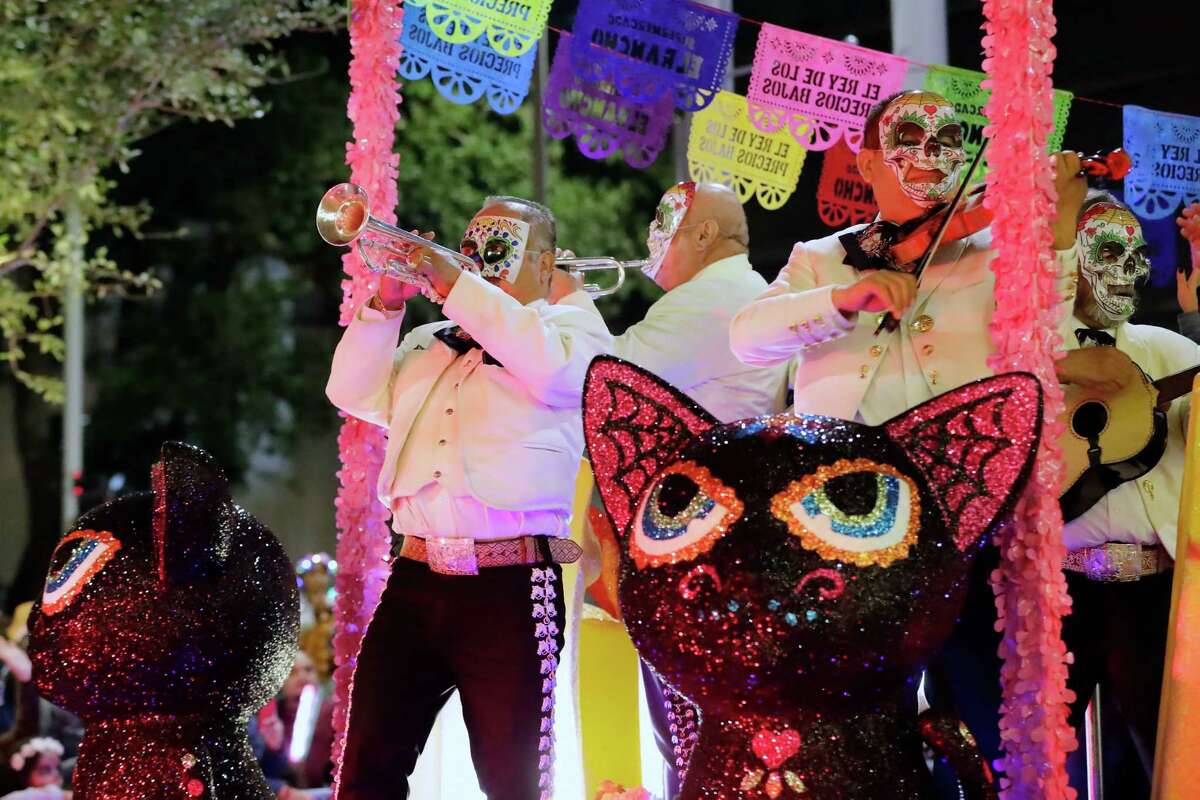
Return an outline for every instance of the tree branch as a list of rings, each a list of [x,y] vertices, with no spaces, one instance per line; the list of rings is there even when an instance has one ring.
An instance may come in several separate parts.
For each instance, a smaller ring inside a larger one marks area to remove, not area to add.
[[[22,257],[17,257],[6,262],[0,263],[0,276],[13,272],[22,267],[30,265],[33,263],[30,259]]]

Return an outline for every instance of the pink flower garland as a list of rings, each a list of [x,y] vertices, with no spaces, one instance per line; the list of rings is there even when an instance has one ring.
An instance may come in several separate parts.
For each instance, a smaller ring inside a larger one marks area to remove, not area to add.
[[[1051,0],[984,0],[984,67],[992,93],[985,110],[990,138],[987,206],[994,211],[992,238],[998,252],[994,261],[996,305],[991,331],[996,353],[989,363],[996,372],[1023,370],[1037,374],[1045,389],[1045,426],[1040,453],[1029,486],[1017,505],[1011,522],[997,536],[1004,560],[990,578],[997,597],[998,624],[1005,634],[1001,645],[1003,694],[1001,736],[1005,751],[1001,792],[1006,800],[1057,800],[1075,797],[1064,771],[1065,753],[1075,747],[1075,735],[1067,723],[1066,654],[1061,637],[1061,618],[1071,605],[1061,567],[1063,555],[1062,520],[1057,498],[1062,474],[1061,454],[1056,441],[1063,428],[1056,420],[1063,408],[1063,397],[1054,372],[1054,359],[1061,357],[1062,343],[1057,328],[1060,318],[1051,227],[1056,198],[1052,169],[1044,151],[1053,120],[1051,69],[1056,52],[1050,40],[1056,29]]]
[[[353,672],[362,637],[387,580],[386,560],[389,552],[388,510],[376,499],[375,490],[387,442],[383,429],[346,417],[338,439],[342,468],[338,472],[340,487],[335,503],[339,537],[337,552],[335,662],[334,724],[335,728],[334,763],[340,766]],[[403,14],[395,0],[353,0],[349,27],[352,57],[349,69],[351,89],[347,113],[353,124],[353,141],[347,143],[347,163],[351,168],[351,180],[365,188],[371,200],[371,215],[394,224],[399,156],[392,151],[400,101],[397,73],[401,51],[399,41]],[[343,269],[349,277],[342,284],[341,324],[347,325],[359,306],[379,289],[376,275],[365,270],[355,250],[343,257]]]

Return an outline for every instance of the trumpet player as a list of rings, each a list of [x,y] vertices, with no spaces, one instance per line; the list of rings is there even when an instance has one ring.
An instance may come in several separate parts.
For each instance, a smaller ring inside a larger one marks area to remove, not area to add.
[[[571,303],[547,304],[555,266],[555,220],[548,208],[517,197],[490,197],[469,224],[458,249],[475,264],[470,270],[445,254],[430,249],[415,268],[444,300],[446,320],[417,327],[397,345],[405,308],[419,289],[390,277],[383,278],[380,291],[359,309],[337,346],[327,390],[331,402],[346,413],[389,430],[377,495],[392,513],[392,528],[402,538],[387,586],[365,636],[354,679],[344,759],[336,780],[340,800],[388,800],[409,796],[409,777],[438,713],[452,691],[459,691],[479,782],[489,800],[536,800],[550,796],[554,672],[562,642],[563,607],[560,564],[576,560],[579,548],[566,538],[577,469],[583,448],[580,411],[583,376],[593,356],[611,351],[611,337],[599,315]]]

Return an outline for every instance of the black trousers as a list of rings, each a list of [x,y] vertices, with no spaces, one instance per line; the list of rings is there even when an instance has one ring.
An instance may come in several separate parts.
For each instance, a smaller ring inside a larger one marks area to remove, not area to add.
[[[1070,711],[1070,721],[1079,735],[1081,747],[1071,766],[1072,785],[1081,792],[1087,791],[1082,754],[1085,709],[1096,685],[1107,698],[1126,727],[1143,774],[1128,775],[1111,770],[1106,756],[1105,783],[1120,782],[1110,795],[1130,800],[1149,797],[1171,603],[1173,570],[1128,582],[1097,582],[1077,573],[1067,572],[1067,581],[1073,604],[1072,614],[1063,619],[1063,640],[1076,659],[1069,672],[1068,685],[1077,695]],[[1111,751],[1109,738],[1124,732],[1109,733],[1107,721],[1104,726],[1105,751]]]
[[[409,797],[409,779],[440,709],[456,688],[460,693],[473,761],[481,788],[490,800],[538,800],[551,796],[553,688],[554,672],[563,643],[564,609],[560,568],[557,564],[485,568],[472,576],[448,576],[434,573],[423,563],[397,557],[382,598],[365,635],[353,681],[348,729],[337,794],[338,800],[397,800]]]
[[[683,736],[683,730],[672,732],[669,705],[677,717],[681,717],[691,710],[696,730],[699,729],[699,713],[691,704],[673,691],[644,661],[639,661],[648,709],[657,748],[665,762],[664,773],[665,800],[674,800],[679,794],[682,784],[682,776],[678,767],[673,736]]]
[[[1148,797],[1170,609],[1172,573],[1168,572],[1125,583],[1095,582],[1078,573],[1065,572],[1072,601],[1072,612],[1063,618],[1063,638],[1068,652],[1074,653],[1074,663],[1069,667],[1068,686],[1077,694],[1068,719],[1079,736],[1080,747],[1067,757],[1071,785],[1086,797],[1086,771],[1084,765],[1084,713],[1095,686],[1099,683],[1129,731],[1113,725],[1111,716],[1104,721],[1106,796],[1130,800]],[[955,711],[972,731],[985,757],[992,763],[1002,755],[999,733],[1000,680],[999,635],[993,628],[995,620],[994,595],[986,579],[999,560],[997,549],[988,547],[975,564],[965,607],[955,632],[929,670],[925,690],[933,707]],[[1131,759],[1123,746],[1131,737],[1138,756]],[[1139,758],[1145,771],[1123,768]]]

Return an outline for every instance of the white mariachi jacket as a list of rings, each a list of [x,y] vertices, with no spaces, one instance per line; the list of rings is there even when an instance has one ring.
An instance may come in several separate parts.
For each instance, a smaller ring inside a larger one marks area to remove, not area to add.
[[[882,364],[905,364],[903,380],[925,383],[907,394],[930,397],[993,374],[986,361],[993,348],[988,328],[994,306],[994,276],[989,266],[994,254],[987,229],[959,241],[943,245],[921,278],[917,298],[900,322],[899,330],[874,335],[881,315],[864,312],[847,321],[831,302],[834,288],[855,283],[861,275],[844,261],[845,251],[837,236],[864,227],[860,225],[821,239],[796,244],[787,263],[767,292],[736,315],[731,325],[732,351],[747,364],[772,365],[795,358],[794,411],[798,414],[819,414],[854,420],[864,409],[864,399]],[[1055,253],[1063,315],[1069,314],[1075,291],[1077,258],[1075,248]],[[877,390],[870,403],[872,413],[861,416],[874,425],[909,408],[902,392],[888,392],[882,397]],[[905,347],[898,362],[888,348]]]
[[[729,323],[734,313],[767,289],[767,282],[753,269],[746,255],[737,255],[709,264],[690,280],[663,294],[648,310],[644,319],[614,339],[614,355],[650,370],[685,393],[724,423],[783,410],[787,378],[784,365],[762,368],[747,366],[734,357],[729,344]]]
[[[1159,541],[1174,559],[1175,554],[1190,401],[1188,394],[1173,401],[1167,415],[1168,432],[1165,452],[1158,463],[1150,472],[1138,479],[1118,486],[1106,495],[1109,508],[1117,506],[1119,518],[1107,520],[1088,519],[1102,512],[1103,501],[1064,527],[1064,541],[1069,549],[1104,544],[1100,539],[1150,544]],[[1116,339],[1116,347],[1128,356],[1154,381],[1200,364],[1200,347],[1184,336],[1158,326],[1123,323],[1108,331]],[[1072,315],[1063,323],[1061,330],[1067,349],[1079,348],[1075,330],[1085,326]],[[1150,529],[1112,531],[1113,537],[1093,535],[1093,531],[1104,528],[1139,528],[1138,520]]]
[[[457,442],[467,484],[474,498],[491,508],[514,511],[549,510],[570,513],[583,446],[581,418],[582,387],[587,367],[595,356],[610,352],[612,340],[602,318],[582,306],[565,302],[553,305],[539,300],[524,306],[478,276],[463,272],[447,298],[442,311],[450,320],[423,325],[411,331],[396,349],[403,315],[383,313],[364,304],[348,327],[335,353],[326,393],[333,404],[352,416],[388,429],[388,442],[378,488],[380,498],[390,509],[393,492],[402,497],[420,490],[427,477],[394,486],[399,456],[419,414],[439,377],[455,361],[456,353],[433,334],[458,322],[501,366],[483,363],[483,352],[476,348],[460,356],[472,367],[457,389],[460,433]]]

